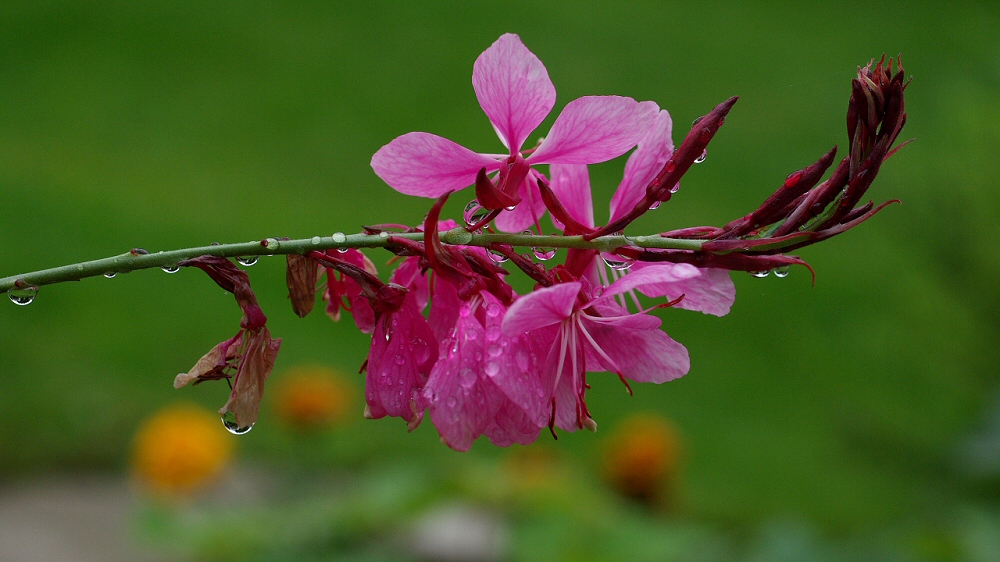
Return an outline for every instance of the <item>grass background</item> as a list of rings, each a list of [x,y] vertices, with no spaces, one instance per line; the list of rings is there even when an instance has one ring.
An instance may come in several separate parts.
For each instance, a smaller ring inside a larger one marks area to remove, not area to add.
[[[678,143],[690,122],[733,94],[742,96],[702,163],[689,173],[675,199],[633,226],[635,233],[726,222],[753,209],[792,171],[811,163],[834,144],[847,147],[844,117],[854,68],[881,54],[902,52],[908,75],[906,137],[917,139],[883,167],[870,197],[903,200],[853,232],[800,252],[819,274],[815,288],[802,270],[783,280],[734,274],[738,295],[730,316],[720,319],[677,310],[664,313],[666,330],[692,352],[691,374],[664,386],[640,385],[629,399],[616,381],[595,376],[588,402],[603,431],[637,410],[662,412],[680,427],[688,454],[683,491],[687,513],[726,525],[800,516],[834,533],[891,526],[915,518],[936,521],[969,502],[996,506],[996,479],[968,479],[962,445],[997,405],[1000,316],[1000,249],[994,234],[1000,217],[1000,158],[1000,11],[993,3],[914,3],[884,8],[867,3],[587,2],[429,3],[227,2],[51,2],[0,2],[0,267],[4,275],[115,254],[137,246],[153,251],[207,243],[357,231],[364,223],[420,221],[430,202],[399,195],[380,182],[368,165],[372,153],[396,136],[414,130],[434,132],[485,153],[500,147],[470,88],[472,63],[502,32],[515,32],[545,64],[559,94],[556,109],[534,136],[543,134],[563,104],[582,95],[616,94],[654,100],[672,113]],[[218,408],[229,391],[218,385],[173,391],[171,378],[236,329],[239,314],[231,299],[197,272],[146,272],[44,288],[31,307],[0,306],[0,479],[12,480],[48,471],[123,468],[134,426],[157,407],[182,398]],[[353,374],[367,353],[367,343],[348,320],[335,325],[318,313],[300,321],[285,300],[283,260],[264,259],[249,272],[273,333],[285,339],[274,378],[294,364],[325,364]],[[335,442],[315,445],[350,464],[422,461],[446,466],[458,455],[439,444],[430,423],[409,435],[397,420],[356,423]],[[259,428],[239,440],[246,457],[272,463],[287,451],[287,439],[268,421],[267,398]],[[592,168],[598,221],[620,177],[623,159]],[[562,435],[555,447],[591,467],[602,433]],[[479,442],[468,457],[505,455]],[[465,199],[449,206],[456,217]]]

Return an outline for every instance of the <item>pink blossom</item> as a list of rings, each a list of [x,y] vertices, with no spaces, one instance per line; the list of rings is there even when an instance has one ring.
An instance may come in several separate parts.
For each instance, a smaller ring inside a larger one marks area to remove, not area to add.
[[[473,70],[473,86],[480,104],[507,150],[505,155],[476,153],[440,136],[418,131],[402,135],[380,149],[372,158],[371,165],[378,176],[400,193],[433,198],[477,183],[477,191],[487,189],[499,200],[517,205],[513,210],[503,212],[496,222],[499,227],[509,231],[519,231],[534,223],[544,211],[537,185],[538,173],[529,167],[541,164],[585,164],[602,162],[619,156],[635,145],[648,128],[658,109],[654,102],[637,102],[631,98],[615,96],[582,97],[567,104],[540,145],[532,151],[522,151],[524,143],[533,130],[544,120],[555,104],[555,90],[541,61],[524,46],[517,35],[505,34],[478,57]],[[486,173],[498,172],[495,185],[484,186],[483,180]]]
[[[595,426],[585,403],[586,371],[608,371],[633,381],[661,383],[683,376],[689,370],[689,357],[686,349],[659,329],[661,320],[644,312],[633,314],[615,302],[614,297],[628,291],[662,287],[697,277],[701,275],[695,267],[676,268],[649,267],[629,274],[609,286],[598,297],[587,297],[587,283],[583,281],[569,282],[539,289],[518,299],[509,309],[502,324],[503,334],[509,337],[525,334],[548,346],[550,350],[542,368],[542,388],[552,399],[552,423],[566,431]]]
[[[534,441],[548,421],[547,395],[542,387],[538,364],[539,349],[536,343],[524,334],[509,336],[502,333],[501,323],[507,308],[488,291],[482,291],[467,302],[461,304],[451,331],[441,342],[438,361],[432,370],[423,392],[431,418],[443,441],[451,448],[462,451],[468,450],[476,438],[484,433],[495,445],[506,446],[515,443],[527,444]],[[438,279],[435,293],[456,293],[448,282]]]
[[[327,302],[326,313],[334,322],[339,321],[341,308],[349,312],[361,332],[370,334],[374,329],[375,316],[370,303],[362,295],[362,289],[358,282],[343,273],[338,274],[334,268],[325,268],[327,279],[327,286],[322,298]],[[363,253],[355,249],[350,249],[345,252],[339,252],[335,250],[327,250],[326,255],[336,257],[340,260],[360,267],[374,276],[377,272],[375,266]]]

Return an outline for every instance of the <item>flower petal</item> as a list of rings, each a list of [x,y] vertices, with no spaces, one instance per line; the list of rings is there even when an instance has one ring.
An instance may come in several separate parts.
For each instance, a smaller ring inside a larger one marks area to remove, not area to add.
[[[673,340],[663,330],[635,329],[625,328],[613,322],[595,322],[584,316],[581,321],[588,332],[606,356],[614,362],[614,366],[604,365],[610,371],[616,366],[623,376],[635,381],[661,383],[681,377],[689,371],[690,363],[688,352],[684,346]],[[600,362],[604,364],[605,360],[601,357]]]
[[[554,164],[589,164],[607,161],[623,154],[635,145],[647,132],[659,108],[652,102],[637,102],[632,98],[616,96],[588,96],[572,101],[563,109],[540,147],[526,159],[532,165],[547,163]]]
[[[550,187],[562,205],[572,218],[583,225],[591,227],[595,227],[591,189],[588,170],[586,165],[576,164],[551,164],[550,169]],[[553,222],[557,220],[553,215]],[[562,230],[562,225],[557,225]]]
[[[601,295],[592,302],[607,301],[617,295],[636,289],[648,296],[661,296],[654,292],[651,294],[646,292],[648,284],[660,287],[666,283],[675,283],[680,281],[699,277],[701,274],[697,268],[688,264],[654,264],[634,269],[607,287]]]
[[[672,123],[669,113],[665,110],[661,110],[654,120],[651,128],[639,142],[637,148],[629,157],[626,163],[623,178],[610,203],[610,222],[613,222],[630,211],[645,196],[645,188],[661,169],[673,153],[672,130]]]
[[[683,295],[683,299],[675,306],[682,309],[697,311],[718,316],[727,315],[735,299],[736,290],[728,270],[713,268],[699,268],[697,277],[678,275],[676,280],[669,280],[645,284],[637,289],[648,297],[665,297],[669,299],[675,299]],[[637,272],[654,267],[662,267],[675,268],[681,266],[688,268],[690,264],[645,264],[637,263],[638,270],[628,275],[632,275]]]
[[[511,211],[504,210],[494,221],[495,226],[502,231],[519,233],[533,226],[538,218],[543,216],[546,209],[534,176],[530,173],[520,187],[518,193],[522,201]]]
[[[420,394],[426,380],[424,375],[437,360],[437,343],[426,321],[416,308],[413,298],[409,294],[399,310],[383,314],[376,323],[367,368],[365,396],[371,416],[376,419],[387,415],[401,417],[411,423],[422,414],[422,404]]]
[[[472,313],[459,319],[453,336],[441,341],[441,357],[432,369],[423,393],[432,420],[441,437],[448,446],[458,451],[467,451],[475,440],[493,420],[502,403],[507,399],[493,383],[487,379],[482,367],[485,335],[483,327]]]
[[[520,297],[509,308],[502,323],[502,333],[510,337],[558,323],[570,317],[573,311],[577,296],[581,287],[580,282],[568,282],[545,288],[537,289],[531,293]]]
[[[477,172],[484,167],[489,171],[498,169],[499,164],[495,159],[474,152],[440,136],[421,132],[411,132],[396,138],[373,155],[371,165],[376,174],[392,188],[404,194],[433,198],[464,188],[474,183]]]
[[[556,97],[555,89],[542,62],[525,47],[516,34],[504,34],[478,57],[474,65],[472,83],[480,104],[505,146],[509,148],[512,154],[518,152],[529,134],[543,121],[554,105]]]

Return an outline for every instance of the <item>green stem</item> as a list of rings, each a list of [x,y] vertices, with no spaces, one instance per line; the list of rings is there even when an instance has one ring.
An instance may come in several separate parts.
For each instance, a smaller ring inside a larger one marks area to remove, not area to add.
[[[222,257],[237,257],[282,254],[303,254],[312,250],[385,247],[391,244],[387,233],[375,235],[359,234],[346,235],[339,233],[333,236],[291,240],[268,239],[244,243],[222,244],[149,253],[131,251],[120,255],[0,278],[0,293],[114,273],[126,273],[141,269],[174,267],[181,261],[203,255],[212,255]],[[701,240],[671,239],[654,235],[634,237],[606,236],[587,241],[580,236],[542,236],[523,234],[471,234],[460,228],[441,234],[442,243],[482,247],[491,244],[507,244],[512,246],[531,247],[588,249],[609,252],[623,246],[663,249],[700,250],[702,244]],[[392,233],[393,237],[422,241],[423,233]]]

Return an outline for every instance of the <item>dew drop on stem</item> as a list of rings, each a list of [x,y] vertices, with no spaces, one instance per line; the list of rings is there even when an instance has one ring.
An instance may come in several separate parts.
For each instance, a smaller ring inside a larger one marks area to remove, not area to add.
[[[236,258],[239,263],[245,267],[249,267],[254,265],[258,262],[259,256],[241,256]]]
[[[30,304],[35,300],[38,291],[37,288],[29,288],[27,289],[16,289],[9,291],[8,295],[12,303],[20,306],[24,306]]]
[[[161,267],[162,271],[163,271],[169,274],[177,273],[180,269],[181,268],[177,265],[167,265],[169,266],[165,266]]]

